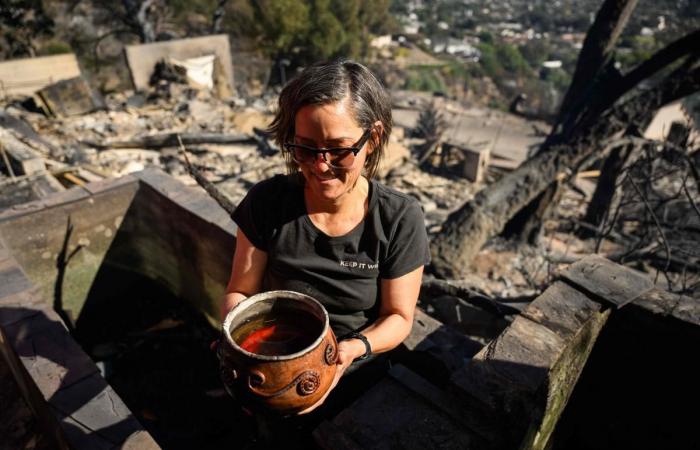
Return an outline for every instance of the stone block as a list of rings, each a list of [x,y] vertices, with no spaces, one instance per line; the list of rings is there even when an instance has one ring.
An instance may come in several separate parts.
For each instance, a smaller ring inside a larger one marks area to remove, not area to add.
[[[439,321],[431,317],[420,309],[416,309],[413,326],[409,335],[403,343],[408,350],[412,351],[415,359],[417,353],[424,354],[434,359],[434,363],[442,365],[450,373],[462,367],[481,349],[483,345],[446,326]],[[438,368],[434,365],[433,370]]]
[[[109,450],[114,448],[114,443],[103,437],[99,434],[91,430],[73,418],[65,415],[56,409],[52,409],[55,416],[62,431],[63,436],[67,442],[71,449],[80,450]]]
[[[348,408],[338,414],[332,421],[335,429],[361,448],[368,449],[399,448],[410,449],[441,448],[483,448],[474,443],[469,431],[453,420],[437,406],[417,395],[394,379],[385,377]],[[314,435],[317,439],[322,436],[315,432]]]
[[[593,301],[583,293],[563,282],[556,282],[526,307],[522,315],[535,322],[545,326],[563,338],[573,336],[588,319],[596,312],[600,311],[601,307],[600,303]]]
[[[7,296],[0,297],[0,326],[5,327],[20,321],[26,318],[42,312],[47,305],[45,300],[41,296],[38,289],[35,287]]]
[[[86,190],[91,194],[95,194],[133,183],[135,184],[137,180],[134,176],[130,175],[126,175],[119,178],[111,178],[93,182],[85,184],[83,187]]]
[[[644,274],[614,263],[597,255],[590,255],[571,265],[571,266],[561,274],[562,278],[597,296],[601,299],[619,308],[623,306],[653,288],[653,282]]]
[[[7,337],[27,371],[33,379],[44,398],[50,398],[58,391],[98,371],[97,367],[83,351],[68,333],[63,324],[50,318],[47,310],[42,313],[34,315],[11,325],[5,328]]]
[[[668,292],[660,289],[654,288],[645,293],[633,301],[634,305],[654,314],[673,317],[677,319],[692,325],[700,325],[700,303],[695,299],[682,295]]]
[[[69,79],[63,80],[45,87],[38,91],[39,96],[50,113],[56,116],[70,116],[86,114],[98,109],[105,108],[104,101],[99,94],[91,89],[86,79],[81,76],[77,76]]]
[[[52,407],[75,420],[92,433],[96,433],[114,444],[120,444],[124,442],[132,435],[143,428],[131,413],[121,399],[99,374],[96,373],[88,377],[84,378],[69,386],[61,389],[52,396],[49,401]]]
[[[181,184],[161,170],[153,168],[151,168],[136,172],[130,175],[136,178],[142,183],[149,186],[159,192],[168,196],[172,193],[178,193],[184,185]]]
[[[35,200],[30,202],[19,204],[17,204],[3,210],[0,210],[0,222],[6,220],[32,213],[36,212],[46,207],[45,206],[42,200]]]
[[[137,431],[127,438],[124,442],[119,445],[115,447],[121,450],[157,450],[161,448],[154,440],[148,432],[144,431]]]
[[[539,387],[546,381],[549,369],[554,363],[564,347],[565,342],[554,332],[543,326],[524,317],[517,317],[505,331],[477,354],[468,365],[452,374],[451,382],[465,398],[477,400],[491,411],[498,411],[504,408],[519,409],[532,400]]]
[[[76,186],[64,191],[55,193],[44,198],[43,202],[46,207],[52,207],[57,206],[86,199],[90,195],[88,191],[82,187]]]
[[[313,431],[313,436],[315,441],[320,448],[330,450],[364,450],[361,446],[352,440],[350,436],[346,435],[344,430],[335,425],[331,421],[325,420]]]

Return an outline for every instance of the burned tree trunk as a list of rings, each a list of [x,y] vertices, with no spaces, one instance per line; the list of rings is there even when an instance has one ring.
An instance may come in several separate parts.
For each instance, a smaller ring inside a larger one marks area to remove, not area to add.
[[[700,69],[697,56],[693,55],[680,67],[668,76],[654,88],[604,112],[589,126],[578,129],[566,143],[552,144],[496,183],[481,191],[472,200],[450,215],[446,221],[442,231],[432,242],[431,247],[434,268],[438,275],[448,278],[457,278],[467,272],[467,267],[472,258],[489,238],[501,232],[509,219],[532,201],[560,176],[565,178],[578,171],[580,166],[593,154],[601,154],[613,146],[615,140],[633,124],[661,106],[700,90]]]
[[[160,20],[160,16],[165,6],[158,0],[144,0],[140,1],[134,0],[121,0],[126,12],[124,18],[124,22],[139,35],[143,43],[156,42],[158,27]]]
[[[225,7],[227,0],[219,0],[216,8],[213,14],[212,26],[211,31],[212,34],[217,34],[221,32],[221,27],[226,10]]]
[[[614,147],[603,164],[594,193],[586,211],[583,221],[595,228],[599,228],[603,223],[613,202],[618,181],[618,176],[628,160],[635,146],[632,144]],[[593,236],[595,233],[594,229],[586,227],[580,230],[579,236],[586,238]]]
[[[613,79],[620,76],[613,64],[613,53],[615,45],[630,16],[637,4],[637,0],[606,0],[598,12],[595,20],[587,34],[577,62],[577,66],[573,76],[572,81],[562,102],[558,119],[551,137],[558,136],[565,137],[570,134],[586,109],[592,94]]]
[[[607,0],[601,7],[594,22],[588,32],[578,59],[572,81],[564,97],[556,123],[540,151],[545,151],[549,146],[569,139],[591,105],[590,99],[601,96],[607,85],[613,84],[620,76],[614,66],[613,53],[614,47],[632,12],[637,4],[637,0]],[[545,192],[537,197],[532,204],[521,210],[506,224],[507,236],[513,240],[534,244],[538,241],[545,218],[551,214],[561,196],[560,183],[552,183]]]
[[[434,239],[431,247],[434,268],[438,275],[452,277],[465,273],[471,259],[489,238],[503,231],[506,225],[511,236],[530,241],[539,236],[542,219],[559,201],[557,181],[565,181],[584,165],[602,157],[615,146],[613,141],[631,130],[661,106],[698,90],[700,85],[696,43],[700,35],[700,29],[669,45],[623,76],[615,69],[612,50],[638,0],[606,0],[597,15],[584,43],[571,86],[567,92],[555,127],[535,156],[495,184],[481,191],[469,202],[449,216],[440,235]],[[683,58],[685,62],[647,94],[643,94],[616,106],[622,96],[653,75]],[[517,215],[517,220],[508,223]]]
[[[595,78],[589,86],[576,88],[575,81],[567,92],[567,98],[574,98],[572,92],[582,91],[579,101],[566,100],[563,106],[571,105],[569,110],[562,108],[559,116],[557,125],[553,128],[553,132],[542,146],[543,150],[558,142],[565,142],[576,129],[584,128],[599,117],[599,115],[609,108],[627,92],[641,82],[667,66],[694,51],[695,45],[700,39],[700,29],[670,44],[621,78],[609,62],[604,63],[608,65],[607,75],[603,72],[599,73],[597,82]],[[550,192],[535,200],[536,204],[528,207],[508,224],[511,237],[524,242],[534,243],[540,234],[534,230],[541,226],[543,220],[557,205],[552,200],[560,197],[557,192],[558,186],[551,185],[547,188]],[[647,117],[635,124],[638,130],[646,128],[654,112],[649,110]],[[600,55],[597,59],[602,65],[606,60]],[[590,73],[583,65],[581,69]],[[595,62],[597,58],[588,57]]]

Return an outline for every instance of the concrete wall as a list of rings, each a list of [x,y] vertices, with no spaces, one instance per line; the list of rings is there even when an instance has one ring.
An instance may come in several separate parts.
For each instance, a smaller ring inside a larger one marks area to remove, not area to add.
[[[228,279],[235,240],[235,226],[225,212],[206,194],[185,186],[159,171],[149,170],[130,176],[90,184],[0,212],[0,352],[10,367],[16,382],[45,431],[59,448],[151,448],[157,448],[156,444],[101,376],[97,367],[74,340],[68,330],[79,320],[93,282],[104,263],[143,274],[168,287],[175,295],[190,302],[207,317],[213,326],[218,326],[219,303]]]
[[[127,46],[125,50],[127,59],[135,89],[144,90],[148,88],[148,83],[157,61],[171,57],[182,60],[212,54],[216,55],[223,71],[231,92],[234,86],[233,69],[230,46],[228,35],[221,34],[201,37]]]
[[[0,62],[0,98],[12,95],[30,95],[42,88],[58,81],[77,77],[81,75],[80,69],[75,54],[62,54],[59,55],[11,60]]]

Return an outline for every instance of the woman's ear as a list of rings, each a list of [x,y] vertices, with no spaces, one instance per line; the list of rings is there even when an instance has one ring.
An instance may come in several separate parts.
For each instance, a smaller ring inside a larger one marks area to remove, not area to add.
[[[383,124],[379,119],[372,125],[372,129],[370,139],[371,144],[367,154],[371,154],[374,150],[380,146],[381,142],[381,138],[384,133],[384,128]]]

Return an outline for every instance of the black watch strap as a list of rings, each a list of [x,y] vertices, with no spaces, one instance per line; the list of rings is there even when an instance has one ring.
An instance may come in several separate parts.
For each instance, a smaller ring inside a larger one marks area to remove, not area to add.
[[[341,340],[354,339],[358,339],[362,341],[365,347],[365,353],[361,356],[354,360],[364,360],[368,358],[372,353],[372,349],[367,337],[362,334],[358,332],[352,332],[343,336]]]

